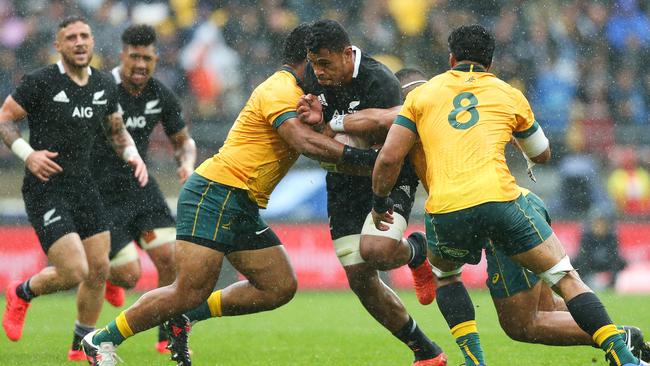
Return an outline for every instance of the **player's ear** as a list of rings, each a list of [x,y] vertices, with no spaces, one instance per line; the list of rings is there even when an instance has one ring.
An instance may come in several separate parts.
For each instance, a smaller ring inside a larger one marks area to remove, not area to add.
[[[454,68],[456,66],[457,62],[457,61],[455,57],[452,53],[449,53],[449,64],[450,68]]]
[[[351,61],[353,53],[352,46],[346,46],[348,47],[344,48],[343,53],[344,57],[347,61]]]

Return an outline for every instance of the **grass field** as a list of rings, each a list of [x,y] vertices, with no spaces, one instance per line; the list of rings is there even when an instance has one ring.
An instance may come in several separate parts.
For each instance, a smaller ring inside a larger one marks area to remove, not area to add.
[[[301,292],[287,306],[271,312],[239,317],[212,319],[196,325],[190,337],[190,343],[194,352],[193,365],[247,366],[324,365],[338,366],[369,365],[380,366],[411,365],[411,353],[368,315],[350,292]],[[23,339],[17,343],[10,342],[2,335],[0,342],[0,365],[59,365],[70,364],[65,357],[71,340],[74,317],[74,297],[70,294],[43,297],[35,300],[28,314]],[[605,365],[602,351],[589,347],[554,347],[524,344],[511,341],[498,326],[495,312],[487,292],[477,291],[471,293],[476,306],[479,329],[489,366],[522,365],[584,366],[589,365]],[[436,305],[422,306],[417,304],[413,292],[400,292],[401,296],[413,316],[427,334],[445,349],[451,366],[462,365],[462,358]],[[605,292],[600,295],[615,321],[622,324],[635,324],[650,333],[649,296],[623,296]],[[148,331],[125,342],[118,350],[126,365],[173,365],[165,356],[156,354],[153,348],[156,338],[156,331]],[[119,310],[106,305],[100,320],[101,326],[117,315]],[[138,297],[134,294],[126,302],[131,303]]]

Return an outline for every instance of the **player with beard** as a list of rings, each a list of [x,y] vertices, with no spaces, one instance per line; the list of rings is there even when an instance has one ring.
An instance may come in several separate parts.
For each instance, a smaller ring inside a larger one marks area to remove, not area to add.
[[[91,170],[96,181],[107,212],[112,219],[111,231],[110,272],[106,287],[106,298],[114,307],[122,306],[125,299],[124,288],[133,288],[140,277],[140,262],[134,241],[145,250],[158,270],[158,286],[170,285],[175,277],[173,256],[175,236],[175,221],[155,180],[151,176],[146,186],[141,187],[133,177],[130,167],[113,152],[107,140],[96,140],[93,152]],[[153,76],[158,58],[155,42],[156,38],[155,30],[150,25],[132,25],[122,33],[123,50],[120,54],[121,64],[111,72],[118,87],[118,98],[126,128],[134,140],[140,154],[145,160],[151,134],[156,125],[160,122],[173,146],[178,168],[177,173],[182,184],[193,171],[196,155],[195,144],[182,120],[180,104],[171,91]],[[160,327],[156,348],[160,353],[168,352],[166,334]],[[80,348],[80,342],[85,333],[75,332],[73,349],[80,360],[85,360],[85,356]]]
[[[383,326],[413,351],[414,365],[423,366],[446,365],[446,357],[440,348],[423,333],[407,311],[400,299],[379,277],[379,270],[390,270],[408,263],[417,282],[432,289],[433,274],[426,256],[426,239],[419,233],[403,238],[407,223],[414,200],[418,179],[411,165],[407,162],[400,173],[399,182],[389,195],[395,200],[395,222],[388,231],[377,230],[374,226],[369,212],[372,200],[371,180],[369,176],[348,174],[337,169],[327,173],[328,211],[331,235],[337,255],[345,271],[349,285],[367,311]],[[307,95],[302,98],[298,108],[299,116],[304,123],[313,124],[329,121],[326,126],[336,132],[353,134],[343,128],[344,115],[370,108],[390,108],[401,104],[401,94],[399,82],[384,65],[362,53],[360,49],[351,45],[348,35],[340,24],[332,20],[321,20],[312,24],[310,34],[306,41],[307,55],[310,62],[306,69],[303,87]],[[383,143],[387,129],[381,126],[376,126],[356,135],[368,146]]]
[[[89,169],[91,151],[95,140],[109,138],[115,153],[129,166],[137,184],[144,186],[148,179],[146,167],[124,125],[118,106],[116,87],[110,76],[89,66],[93,53],[94,42],[90,27],[83,18],[73,17],[65,20],[58,26],[54,46],[62,59],[56,63],[26,75],[13,94],[7,97],[0,109],[0,136],[6,145],[26,163],[25,176],[22,189],[27,215],[51,264],[29,279],[10,283],[6,290],[6,307],[3,317],[3,327],[9,339],[15,342],[21,338],[27,310],[35,297],[69,289],[79,284],[75,333],[93,329],[101,310],[105,284],[109,268],[108,257],[110,237],[107,217]],[[25,118],[29,121],[30,136],[29,143],[22,139],[15,123]]]

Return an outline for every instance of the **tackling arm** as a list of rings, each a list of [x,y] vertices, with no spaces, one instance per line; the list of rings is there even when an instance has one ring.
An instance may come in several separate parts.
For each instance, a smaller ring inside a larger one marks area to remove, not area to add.
[[[376,142],[384,141],[402,105],[386,109],[372,108],[361,110],[352,114],[346,114],[343,119],[343,129],[345,133],[356,136],[368,137],[371,141]]]
[[[373,150],[359,149],[346,145],[312,130],[310,126],[301,122],[296,118],[289,118],[280,125],[277,130],[281,137],[293,148],[300,153],[316,160],[334,163],[340,163],[349,165],[364,166],[373,166],[377,153]]]
[[[187,127],[184,128],[169,137],[174,149],[174,155],[178,165],[177,174],[182,184],[193,172],[196,160],[196,144],[189,134]]]
[[[383,147],[378,157],[374,167],[372,176],[373,200],[373,208],[372,212],[373,220],[377,229],[384,231],[389,227],[381,222],[392,223],[392,204],[389,197],[390,192],[394,186],[400,172],[401,167],[406,156],[410,151],[416,141],[417,136],[414,132],[407,128],[399,125],[393,125],[389,132]]]
[[[146,166],[139,153],[131,136],[126,129],[124,125],[122,115],[118,112],[114,112],[108,116],[105,122],[105,131],[110,142],[113,148],[118,155],[134,169],[134,174],[140,185],[143,187],[148,183],[148,174]]]

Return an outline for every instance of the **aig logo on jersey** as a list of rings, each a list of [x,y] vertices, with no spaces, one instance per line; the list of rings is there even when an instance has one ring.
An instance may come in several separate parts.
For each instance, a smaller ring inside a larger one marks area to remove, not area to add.
[[[90,107],[80,107],[76,106],[73,111],[72,116],[74,118],[88,118],[88,119],[93,117],[93,109]]]
[[[128,128],[144,128],[146,125],[146,118],[143,116],[129,116],[125,121],[125,127]]]

